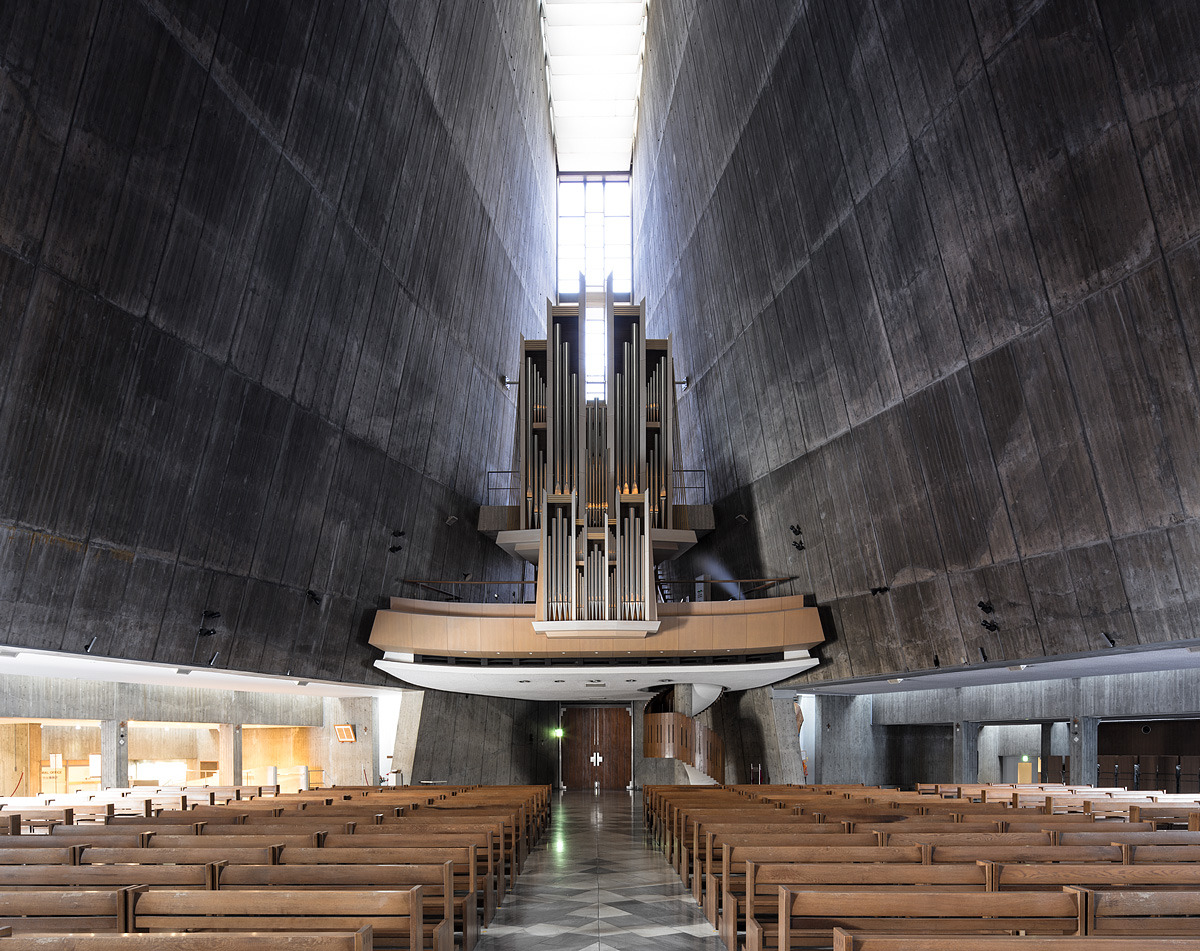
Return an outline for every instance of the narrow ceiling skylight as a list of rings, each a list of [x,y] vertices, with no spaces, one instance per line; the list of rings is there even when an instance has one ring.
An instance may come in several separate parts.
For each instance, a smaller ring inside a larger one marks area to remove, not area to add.
[[[542,27],[546,58],[553,129],[559,171],[629,171],[644,58],[647,0],[542,0]]]

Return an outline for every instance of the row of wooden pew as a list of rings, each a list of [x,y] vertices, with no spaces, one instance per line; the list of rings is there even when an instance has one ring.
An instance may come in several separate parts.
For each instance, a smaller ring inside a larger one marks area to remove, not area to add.
[[[1171,802],[1163,812],[1142,793],[1136,802],[1077,788],[958,787],[952,796],[940,789],[906,792],[861,786],[776,786],[720,787],[649,786],[644,794],[645,825],[731,949],[818,947],[891,947],[858,942],[889,931],[924,937],[940,934],[977,938],[1018,934],[1067,937],[1088,942],[1134,934],[1186,940],[1200,949],[1200,802]],[[1124,801],[1122,807],[1083,808],[1101,799]]]
[[[0,924],[14,931],[0,946],[32,932],[133,934],[184,931],[291,932],[294,948],[305,934],[335,932],[359,946],[448,949],[455,945],[470,951],[549,821],[550,791],[545,785],[512,787],[342,788],[298,795],[248,796],[186,809],[153,809],[150,815],[106,813],[87,821],[27,823],[19,817],[0,838]]]

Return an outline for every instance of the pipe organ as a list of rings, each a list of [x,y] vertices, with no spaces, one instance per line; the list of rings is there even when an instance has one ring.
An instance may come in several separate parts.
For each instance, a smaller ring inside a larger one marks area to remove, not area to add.
[[[548,304],[545,340],[523,340],[519,387],[520,529],[539,531],[536,622],[549,622],[560,636],[570,634],[573,622],[589,633],[601,627],[644,634],[657,628],[652,531],[672,529],[673,460],[677,458],[674,377],[669,339],[646,339],[644,305],[614,304],[610,289],[600,293],[581,293],[580,304]],[[588,396],[589,373],[594,383],[602,366],[604,389]]]

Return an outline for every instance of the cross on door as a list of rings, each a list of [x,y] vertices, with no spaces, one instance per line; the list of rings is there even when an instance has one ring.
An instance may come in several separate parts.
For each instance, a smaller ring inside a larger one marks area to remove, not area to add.
[[[594,766],[599,766],[603,762],[603,758],[599,752],[594,752],[588,761]]]

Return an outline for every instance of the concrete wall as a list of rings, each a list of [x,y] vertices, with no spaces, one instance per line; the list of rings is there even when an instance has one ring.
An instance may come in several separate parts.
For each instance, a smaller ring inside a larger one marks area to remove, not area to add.
[[[957,782],[955,756],[961,734],[955,728],[978,729],[978,782],[999,781],[999,755],[1027,753],[1036,758],[1041,752],[1041,723],[1050,723],[1050,755],[1072,755],[1077,781],[1094,782],[1097,723],[1107,719],[1200,717],[1200,672],[1193,670],[1170,671],[854,696],[821,694],[816,696],[816,741],[810,772],[815,782],[858,782],[911,786],[917,782]]]
[[[322,698],[309,695],[185,688],[143,684],[128,684],[6,675],[0,675],[0,717],[63,718],[102,720],[135,720],[181,722],[231,722],[320,727],[323,723]]]
[[[880,694],[864,700],[872,701],[873,721],[881,725],[955,722],[965,720],[987,722],[1063,721],[1076,717],[1125,718],[1171,716],[1200,717],[1200,671],[1189,669],[1106,676]]]
[[[830,607],[830,640],[802,682],[1076,652],[1162,641],[1200,636],[1200,391],[1197,387],[1200,185],[1194,160],[1200,119],[1200,7],[1190,0],[1144,3],[1062,0],[829,0],[783,5],[666,0],[651,5],[646,78],[634,162],[636,292],[647,297],[653,335],[674,334],[677,377],[693,381],[679,401],[685,461],[706,471],[718,529],[678,565],[681,577],[702,569],[728,577],[796,576],[791,588]],[[979,601],[992,601],[997,631],[983,629]],[[790,524],[801,528],[804,550],[794,549]]]
[[[419,704],[409,702],[407,694],[401,709],[401,723],[397,732],[395,762],[412,762],[405,782],[417,783],[423,780],[443,780],[453,784],[503,784],[554,783],[556,779],[558,743],[551,734],[558,722],[557,703],[494,698],[425,690]]]
[[[400,579],[509,578],[520,566],[473,529],[488,469],[509,469],[515,398],[500,378],[515,375],[519,334],[536,335],[553,272],[554,171],[536,5],[514,0],[186,3],[181,0],[46,0],[0,13],[0,517],[0,642],[77,652],[96,638],[94,653],[175,663],[204,663],[219,650],[218,667],[382,683],[366,641],[372,611],[384,595],[418,593]]]
[[[876,733],[883,731],[883,758],[877,780],[879,784],[912,789],[919,782],[951,782],[954,778],[954,729],[949,725],[874,727]],[[980,758],[981,763],[984,755],[981,749]]]

